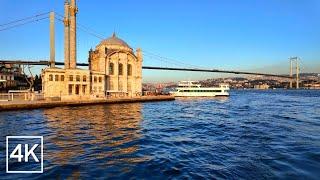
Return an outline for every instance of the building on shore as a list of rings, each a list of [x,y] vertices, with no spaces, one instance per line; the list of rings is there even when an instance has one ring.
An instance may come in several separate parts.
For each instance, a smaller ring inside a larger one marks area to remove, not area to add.
[[[254,89],[269,89],[269,85],[265,84],[261,84],[257,85],[254,85]]]
[[[7,64],[1,64],[0,67],[0,92],[6,92],[9,90],[26,89],[28,85],[26,80],[28,77],[24,74],[22,73],[22,69],[19,65]]]
[[[142,95],[142,53],[140,49],[137,49],[135,54],[131,47],[124,41],[117,37],[115,33],[111,37],[104,40],[96,46],[95,50],[90,49],[88,58],[89,64],[89,69],[81,69],[76,67],[76,15],[78,11],[75,0],[70,1],[66,0],[64,8],[65,9],[64,26],[64,68],[54,67],[54,63],[49,67],[42,70],[42,90],[45,98],[58,98],[62,100],[73,100],[99,98],[116,97],[134,97]]]
[[[14,79],[14,75],[11,73],[6,73],[0,72],[0,88],[2,88],[15,87],[16,85],[16,81]]]
[[[312,83],[305,83],[304,86],[305,89],[320,89],[320,82],[316,82]]]
[[[115,33],[113,33],[112,37],[104,40],[98,45],[97,45],[95,50],[89,50],[89,69],[92,75],[93,79],[92,89],[91,90],[95,93],[99,93],[104,92],[108,95],[113,96],[140,96],[142,89],[142,53],[140,49],[137,49],[135,54],[132,48],[125,42],[117,37]]]

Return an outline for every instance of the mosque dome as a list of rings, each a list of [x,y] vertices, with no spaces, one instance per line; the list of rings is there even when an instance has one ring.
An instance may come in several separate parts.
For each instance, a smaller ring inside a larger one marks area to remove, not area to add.
[[[106,47],[111,46],[119,46],[131,49],[131,48],[126,42],[121,39],[117,37],[115,33],[114,32],[112,36],[108,38],[103,40],[100,44],[101,45],[108,46]]]

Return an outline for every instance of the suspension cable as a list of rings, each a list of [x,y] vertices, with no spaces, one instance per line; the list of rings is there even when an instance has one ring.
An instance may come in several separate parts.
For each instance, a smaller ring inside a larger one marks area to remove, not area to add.
[[[3,24],[0,25],[0,27],[3,26],[7,26],[8,25],[17,23],[23,21],[30,19],[31,19],[45,15],[49,14],[49,12],[44,12],[46,13],[42,13],[32,16],[31,16],[24,18],[16,20]]]
[[[78,22],[77,23],[77,28],[78,26],[80,30],[81,29],[91,35],[97,38],[102,40],[105,39],[103,35],[97,32],[91,28],[88,27]],[[56,12],[55,13],[62,18],[64,18],[64,16]],[[61,19],[57,19],[60,20],[61,22]]]
[[[163,62],[170,64],[173,64],[178,66],[183,65],[190,67],[199,68],[203,68],[203,67],[190,64],[170,58],[164,57],[160,55],[150,52],[143,50],[142,51],[143,53],[150,58]],[[78,28],[83,31],[99,39],[103,40],[104,38],[104,36],[99,33],[98,33],[94,30],[93,29],[79,23],[77,23],[77,28]],[[56,12],[57,15],[63,18],[64,16]],[[59,20],[63,22],[63,20],[59,19],[57,20]]]
[[[81,30],[99,39],[105,39],[103,37],[89,30],[87,29],[89,28],[83,27],[81,24],[80,26],[77,22],[77,29]],[[63,24],[64,20],[61,19],[56,17],[55,19],[56,19],[62,22]],[[69,28],[73,31],[75,30],[73,29]]]
[[[1,31],[9,30],[10,29],[24,25],[35,22],[43,20],[48,18],[50,17],[43,17],[45,18],[36,19],[29,21],[19,24],[18,24],[11,26],[1,29],[0,30]]]
[[[190,64],[186,63],[170,58],[164,57],[160,55],[150,52],[143,50],[142,51],[144,54],[145,55],[147,56],[155,59],[155,58],[161,61],[173,64],[178,65],[178,66],[183,65],[191,67],[199,68],[203,68],[203,67]]]

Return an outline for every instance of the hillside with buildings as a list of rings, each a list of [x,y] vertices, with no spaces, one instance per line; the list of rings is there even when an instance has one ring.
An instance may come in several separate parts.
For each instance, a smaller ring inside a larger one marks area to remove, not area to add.
[[[220,83],[228,83],[232,89],[248,89],[252,88],[259,89],[280,88],[289,88],[289,84],[287,79],[280,78],[276,77],[252,76],[248,76],[246,77],[235,77],[225,78],[209,79],[200,81],[203,86],[207,86],[208,87],[212,86],[216,86]],[[307,89],[316,88],[320,88],[320,75],[316,73],[302,73],[304,74],[300,74],[300,87],[303,88]]]
[[[200,80],[201,85],[205,87],[210,87],[217,86],[222,83],[226,83],[229,84],[231,89],[272,89],[285,88],[283,89],[289,88],[289,83],[287,79],[280,78],[276,77],[254,76],[248,76],[246,77],[239,77],[219,78],[215,78],[203,80]],[[143,91],[153,94],[161,94],[166,93],[177,86],[177,82],[170,82],[166,83],[143,83]],[[304,89],[320,89],[320,74],[316,73],[304,73],[300,74],[300,83],[300,87]]]

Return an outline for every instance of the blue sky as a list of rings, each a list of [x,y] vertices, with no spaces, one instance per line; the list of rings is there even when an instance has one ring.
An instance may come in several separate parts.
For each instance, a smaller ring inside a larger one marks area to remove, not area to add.
[[[320,72],[320,1],[316,0],[187,0],[163,0],[159,1],[137,0],[108,1],[100,0],[78,0],[78,23],[89,27],[105,37],[110,37],[113,31],[133,48],[140,47],[145,51],[154,53],[186,63],[209,68],[215,68],[235,70],[259,71],[275,73],[288,73],[288,57],[293,56],[301,57],[302,72]],[[49,59],[49,24],[48,20],[38,22],[19,27],[6,31],[0,31],[0,59]],[[63,15],[63,8],[64,0],[0,0],[0,24],[36,14],[53,10]],[[175,72],[143,70],[144,81],[164,81],[184,79],[201,79],[221,76],[221,74],[214,74]],[[96,46],[101,40],[79,29],[78,34],[78,62],[86,62],[89,48]],[[56,58],[63,61],[63,23],[56,21]],[[144,65],[165,66],[176,66],[145,56]]]

